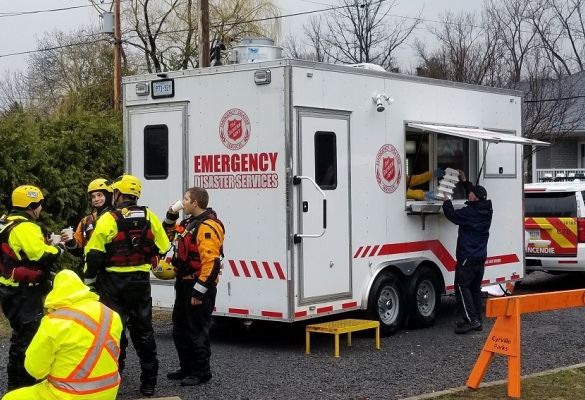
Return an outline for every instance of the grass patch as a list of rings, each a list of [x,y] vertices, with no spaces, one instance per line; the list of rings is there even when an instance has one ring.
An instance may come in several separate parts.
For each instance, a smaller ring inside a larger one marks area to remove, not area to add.
[[[521,398],[525,400],[538,400],[547,399],[562,400],[585,399],[585,367],[581,367],[562,371],[550,374],[530,377],[522,379],[521,390]],[[461,392],[444,395],[433,398],[436,400],[458,400],[462,399],[485,400],[507,400],[511,399],[507,395],[507,386],[505,384],[486,387],[481,387],[477,390],[466,390]]]

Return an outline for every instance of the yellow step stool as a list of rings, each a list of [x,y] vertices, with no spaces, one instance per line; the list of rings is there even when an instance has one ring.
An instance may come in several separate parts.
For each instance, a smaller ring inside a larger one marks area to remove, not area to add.
[[[380,349],[380,325],[379,321],[352,319],[345,319],[341,320],[308,325],[306,325],[306,354],[310,354],[310,332],[333,334],[335,335],[335,357],[339,358],[339,335],[347,332],[347,346],[351,348],[351,334],[354,332],[369,329],[375,329],[376,349]]]

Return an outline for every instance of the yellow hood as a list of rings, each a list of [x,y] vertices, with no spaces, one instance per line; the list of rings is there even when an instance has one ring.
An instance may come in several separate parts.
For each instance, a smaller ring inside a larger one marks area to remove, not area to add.
[[[99,296],[91,291],[81,280],[77,274],[70,270],[63,270],[56,274],[53,283],[53,288],[47,296],[45,302],[45,308],[51,311],[65,307],[69,307],[79,302],[89,300],[99,300]]]

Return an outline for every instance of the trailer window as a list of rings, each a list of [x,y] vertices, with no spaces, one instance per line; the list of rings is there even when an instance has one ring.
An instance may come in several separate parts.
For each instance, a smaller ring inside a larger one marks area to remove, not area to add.
[[[337,186],[337,161],[336,136],[334,132],[327,132],[319,131],[315,133],[314,140],[315,162],[315,180],[322,190],[334,190]]]
[[[168,129],[167,125],[149,125],[144,128],[144,175],[146,179],[166,179],[168,176]]]

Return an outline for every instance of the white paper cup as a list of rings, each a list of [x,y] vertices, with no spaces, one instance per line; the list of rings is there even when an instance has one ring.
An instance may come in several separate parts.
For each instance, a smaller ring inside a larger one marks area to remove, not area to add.
[[[177,200],[171,207],[171,208],[173,212],[177,212],[183,209],[183,204],[182,200]]]
[[[51,239],[51,243],[55,245],[61,242],[61,236],[56,234],[52,233],[50,237]]]
[[[73,238],[73,228],[71,227],[67,227],[69,228],[62,229],[61,233],[66,235],[67,237],[67,241],[74,239]]]

